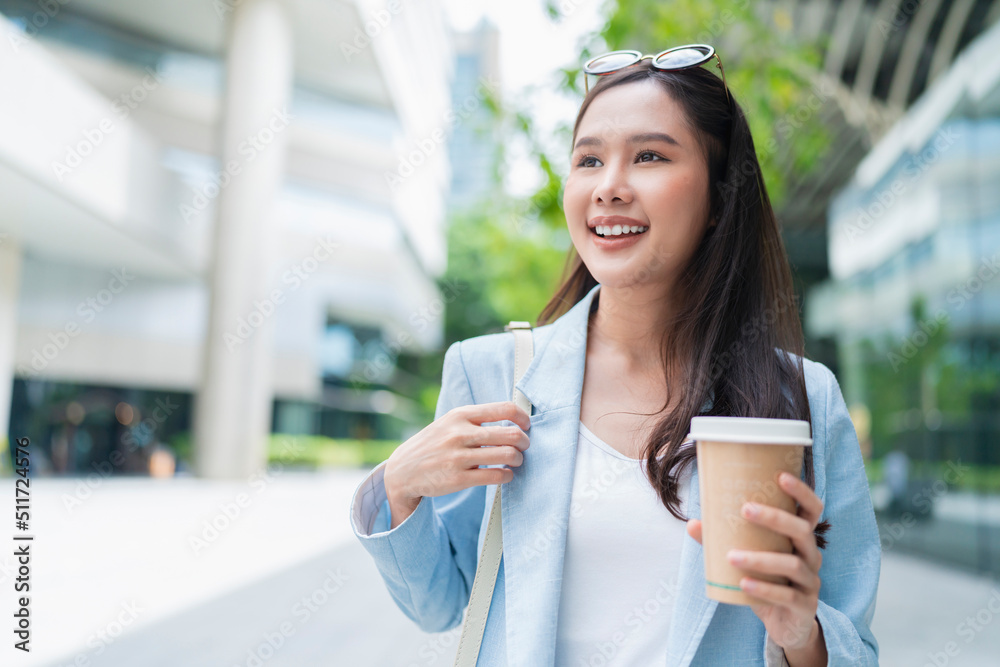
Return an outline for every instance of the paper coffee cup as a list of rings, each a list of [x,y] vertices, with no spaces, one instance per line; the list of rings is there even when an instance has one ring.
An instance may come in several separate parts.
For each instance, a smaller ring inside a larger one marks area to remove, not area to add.
[[[758,601],[743,592],[738,582],[745,576],[786,585],[790,581],[785,577],[739,569],[728,562],[727,553],[733,549],[790,553],[794,549],[790,538],[742,517],[741,508],[746,501],[781,509],[796,514],[796,501],[781,489],[778,483],[780,472],[787,472],[800,479],[805,447],[812,445],[809,422],[798,420],[728,417],[693,417],[688,438],[696,441],[706,588],[706,596],[724,603],[749,605]]]

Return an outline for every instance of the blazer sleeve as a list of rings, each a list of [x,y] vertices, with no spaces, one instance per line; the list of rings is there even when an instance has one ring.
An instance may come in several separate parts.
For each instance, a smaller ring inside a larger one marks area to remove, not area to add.
[[[831,525],[820,571],[821,585],[817,615],[824,637],[831,666],[878,666],[878,643],[871,630],[875,610],[881,563],[881,544],[859,442],[837,379],[829,369],[819,364],[826,379],[825,440],[825,495],[823,516]]]
[[[426,632],[443,632],[460,624],[468,603],[477,565],[477,549],[479,530],[485,509],[486,486],[479,485],[437,497],[422,497],[413,513],[391,531],[391,516],[383,482],[384,461],[358,486],[351,504],[351,522],[355,535],[371,556],[392,598],[405,615]],[[455,407],[475,403],[462,357],[461,340],[449,346],[444,358],[441,389],[435,413],[435,421]]]

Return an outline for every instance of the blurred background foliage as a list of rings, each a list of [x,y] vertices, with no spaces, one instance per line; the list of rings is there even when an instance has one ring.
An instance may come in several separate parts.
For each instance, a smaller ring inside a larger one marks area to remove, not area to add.
[[[925,299],[920,296],[911,303],[911,328],[905,337],[899,339],[886,332],[880,340],[865,339],[861,341],[861,382],[865,392],[865,404],[871,413],[872,470],[879,471],[882,457],[893,450],[922,453],[913,463],[913,477],[939,480],[944,461],[957,461],[965,465],[976,464],[957,486],[993,493],[1000,492],[1000,466],[990,464],[991,457],[986,450],[993,448],[983,416],[995,414],[1000,404],[1000,377],[994,368],[977,364],[969,356],[969,346],[963,341],[956,341],[949,327],[950,318],[946,312],[928,312]]]

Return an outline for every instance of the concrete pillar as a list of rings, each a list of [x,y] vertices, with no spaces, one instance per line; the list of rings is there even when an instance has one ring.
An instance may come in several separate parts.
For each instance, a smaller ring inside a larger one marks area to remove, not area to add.
[[[18,302],[22,264],[21,248],[16,239],[10,234],[0,234],[0,456],[4,457],[0,464],[0,471],[7,466],[6,450],[2,443],[8,436],[15,365],[15,352],[18,324]]]
[[[210,274],[210,312],[204,349],[202,382],[194,408],[194,465],[197,476],[212,478],[245,478],[266,464],[266,442],[271,420],[274,310],[266,305],[273,248],[275,199],[282,184],[289,127],[289,105],[293,75],[292,31],[287,8],[281,0],[243,0],[231,8],[227,57],[227,81],[223,109],[220,187]]]

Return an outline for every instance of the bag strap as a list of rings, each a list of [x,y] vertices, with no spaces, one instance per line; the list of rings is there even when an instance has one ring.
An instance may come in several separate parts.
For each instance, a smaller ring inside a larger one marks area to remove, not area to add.
[[[489,609],[492,599],[502,553],[501,485],[497,483],[485,538],[471,593],[470,599],[454,665],[458,667],[476,667]],[[529,366],[533,356],[533,342],[530,322],[511,321],[504,329],[515,334],[515,360],[513,384],[517,383]],[[515,385],[512,389],[512,400],[531,416],[531,404]]]

